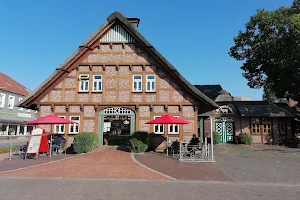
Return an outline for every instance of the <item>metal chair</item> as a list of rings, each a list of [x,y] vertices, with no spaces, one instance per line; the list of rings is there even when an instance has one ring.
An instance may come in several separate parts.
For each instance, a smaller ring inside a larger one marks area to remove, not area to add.
[[[62,154],[63,150],[66,155],[66,149],[65,151],[66,144],[66,140],[62,140],[57,151],[58,151],[58,153]]]

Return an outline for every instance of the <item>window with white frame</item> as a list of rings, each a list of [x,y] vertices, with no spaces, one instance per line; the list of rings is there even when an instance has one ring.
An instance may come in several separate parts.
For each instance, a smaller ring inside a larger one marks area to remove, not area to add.
[[[80,117],[81,116],[70,116],[70,120],[79,123],[77,124],[70,124],[69,127],[69,133],[74,133],[72,134],[77,133],[79,133]]]
[[[156,84],[155,79],[156,81],[155,76],[156,75],[146,75],[146,92],[155,92],[156,90]]]
[[[24,98],[19,98],[19,104],[23,99]],[[24,109],[21,107],[18,109],[21,111]]]
[[[13,96],[9,95],[8,102],[8,109],[13,109],[14,107],[15,100],[15,96]]]
[[[79,76],[79,91],[81,92],[85,92],[89,91],[89,75],[85,74],[83,74]]]
[[[0,93],[0,107],[2,107],[3,109],[5,102],[5,97],[6,95],[2,93]]]
[[[164,124],[154,124],[154,133],[157,134],[164,134]],[[162,116],[154,116],[154,119],[161,117]]]
[[[29,109],[27,109],[26,112],[30,113],[31,110]]]
[[[63,124],[55,124],[54,127],[54,133],[63,134],[65,131],[65,125]],[[58,116],[64,119],[67,117],[64,116]]]
[[[168,127],[168,134],[179,134],[179,124],[169,124]],[[179,117],[177,116],[173,116],[177,118]]]
[[[93,91],[96,92],[101,92],[102,90],[102,75],[94,75],[93,78]]]
[[[133,88],[132,87],[133,92],[141,92],[142,90],[142,75],[133,75],[133,82],[132,86]]]

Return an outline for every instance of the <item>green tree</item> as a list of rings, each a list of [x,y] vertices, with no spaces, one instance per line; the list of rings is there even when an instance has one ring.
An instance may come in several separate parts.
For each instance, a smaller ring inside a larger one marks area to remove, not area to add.
[[[281,7],[273,11],[268,11],[263,9],[257,10],[256,14],[250,17],[249,21],[245,26],[245,30],[239,31],[237,36],[233,38],[235,45],[230,48],[229,55],[239,61],[243,61],[241,68],[244,72],[243,75],[248,81],[248,85],[252,88],[256,88],[267,87],[277,98],[291,98],[296,100],[300,100],[300,15],[300,0],[295,0],[291,7]]]
[[[286,98],[278,98],[272,90],[266,85],[265,84],[264,89],[263,100],[266,101],[270,102],[271,103],[288,103],[288,102]]]

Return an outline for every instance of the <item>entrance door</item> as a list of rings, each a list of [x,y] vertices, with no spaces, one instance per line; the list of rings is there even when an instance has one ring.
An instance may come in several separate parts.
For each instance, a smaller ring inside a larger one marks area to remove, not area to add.
[[[113,107],[115,108],[107,108],[99,112],[99,128],[98,132],[99,136],[99,140],[100,146],[107,145],[120,146],[127,145],[130,136],[135,130],[135,114],[132,110],[125,108]]]
[[[223,117],[224,118],[219,118],[215,120],[215,131],[220,134],[221,137],[220,142],[223,143],[229,142],[233,141],[234,125],[233,118],[229,118]]]

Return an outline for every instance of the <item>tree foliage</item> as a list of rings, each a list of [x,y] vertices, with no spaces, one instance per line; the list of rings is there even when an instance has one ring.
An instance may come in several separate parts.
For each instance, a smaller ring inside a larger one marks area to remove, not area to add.
[[[259,10],[253,15],[245,26],[245,30],[239,31],[237,36],[233,38],[235,45],[230,48],[229,55],[239,61],[244,61],[241,67],[244,71],[243,75],[248,81],[248,85],[252,88],[268,87],[268,90],[272,91],[277,98],[287,98],[289,97],[296,100],[300,99],[300,30],[300,0],[295,0],[291,7],[280,7],[279,9],[272,11],[268,11],[263,9]]]
[[[286,98],[278,98],[275,93],[275,92],[270,89],[266,84],[264,87],[264,89],[263,100],[266,101],[270,102],[271,103],[286,103],[287,105],[288,101]]]

